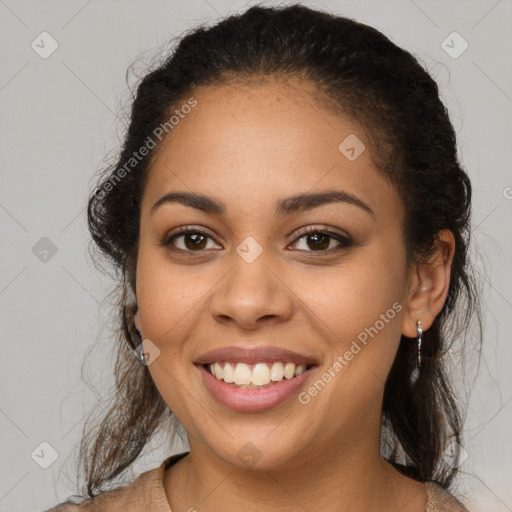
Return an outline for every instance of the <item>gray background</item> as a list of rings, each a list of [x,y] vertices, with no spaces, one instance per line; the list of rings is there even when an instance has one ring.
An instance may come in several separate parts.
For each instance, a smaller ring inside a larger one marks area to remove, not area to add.
[[[109,327],[113,324],[105,298],[111,282],[95,270],[87,253],[88,237],[83,208],[95,174],[106,156],[114,157],[124,129],[123,118],[129,98],[124,72],[137,58],[141,72],[164,42],[199,22],[210,22],[255,3],[217,0],[165,1],[43,1],[0,0],[0,31],[2,64],[0,68],[1,144],[0,218],[2,238],[2,263],[0,273],[0,308],[2,337],[0,419],[0,511],[41,511],[72,494],[73,463],[85,415],[111,385],[112,349]],[[464,446],[468,456],[462,465],[456,489],[469,497],[468,508],[472,511],[512,511],[512,405],[510,317],[512,313],[512,174],[511,170],[512,52],[512,2],[508,0],[434,1],[418,0],[305,2],[308,6],[325,8],[375,26],[399,45],[418,55],[437,81],[459,137],[461,159],[473,181],[475,191],[473,225],[477,266],[488,269],[484,281],[485,350],[477,378],[472,385]],[[165,439],[148,448],[130,475],[158,466],[163,458],[184,448]],[[45,30],[58,42],[58,49],[44,60],[30,45]],[[79,376],[83,360],[90,346],[95,345],[85,376],[97,387],[92,390]],[[441,44],[455,30],[470,46],[456,59],[453,53],[462,50],[462,39],[447,39],[452,57]],[[41,466],[49,463],[53,449],[59,456],[46,470]],[[47,237],[58,252],[52,254]]]

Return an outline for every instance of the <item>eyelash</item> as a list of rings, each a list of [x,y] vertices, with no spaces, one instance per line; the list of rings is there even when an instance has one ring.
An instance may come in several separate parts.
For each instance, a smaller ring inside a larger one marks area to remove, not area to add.
[[[325,235],[341,243],[340,247],[323,250],[318,250],[300,251],[320,255],[331,254],[350,247],[353,245],[353,241],[350,237],[334,232],[317,228],[307,228],[300,230],[297,234],[298,236],[293,240],[292,244],[308,235],[315,234]],[[187,234],[197,234],[205,236],[213,240],[213,238],[207,233],[191,226],[184,226],[171,235],[165,235],[159,244],[159,245],[168,247],[173,246],[172,241]],[[169,250],[185,253],[199,253],[204,251],[205,249],[195,251],[189,250],[185,250],[174,247]]]

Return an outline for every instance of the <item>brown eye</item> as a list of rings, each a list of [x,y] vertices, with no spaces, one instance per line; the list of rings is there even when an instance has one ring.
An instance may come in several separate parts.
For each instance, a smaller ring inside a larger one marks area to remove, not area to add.
[[[204,235],[196,233],[187,233],[189,234],[180,235],[183,237],[183,241],[186,248],[191,250],[200,249],[204,249],[206,245],[205,241],[208,238]]]
[[[173,250],[188,252],[199,252],[205,249],[213,248],[208,246],[208,240],[214,240],[208,234],[202,231],[186,227],[179,230],[179,232],[165,237],[161,242],[160,245],[165,246],[169,246]]]
[[[352,240],[348,237],[341,234],[327,231],[321,231],[317,229],[310,229],[306,231],[293,242],[296,243],[304,240],[303,247],[298,249],[308,252],[316,252],[320,253],[324,252],[328,253],[337,251],[352,245]]]
[[[330,244],[331,236],[330,238],[328,235],[316,233],[318,234],[306,235],[307,245],[313,250],[319,250],[328,249]],[[311,245],[308,243],[311,242]]]

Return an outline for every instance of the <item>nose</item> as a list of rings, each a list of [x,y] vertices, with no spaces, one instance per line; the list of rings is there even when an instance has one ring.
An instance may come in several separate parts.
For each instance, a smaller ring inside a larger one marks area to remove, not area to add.
[[[255,261],[249,263],[235,253],[232,268],[216,288],[210,304],[211,313],[216,322],[227,324],[232,323],[245,330],[254,330],[260,328],[263,324],[285,322],[291,318],[293,311],[292,292],[282,278],[277,267],[261,254]]]

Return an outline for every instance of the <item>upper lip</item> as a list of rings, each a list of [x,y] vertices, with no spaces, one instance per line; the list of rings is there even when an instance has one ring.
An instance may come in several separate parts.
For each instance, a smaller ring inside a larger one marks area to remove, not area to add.
[[[315,358],[297,353],[287,349],[266,345],[268,346],[233,346],[211,350],[199,356],[194,362],[198,364],[208,364],[216,362],[239,362],[249,364],[254,364],[260,362],[290,362],[297,365],[300,364],[312,365],[317,363]]]

